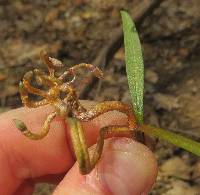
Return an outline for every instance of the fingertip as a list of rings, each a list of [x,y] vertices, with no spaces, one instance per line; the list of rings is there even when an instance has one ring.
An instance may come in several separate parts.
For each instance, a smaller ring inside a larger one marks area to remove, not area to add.
[[[69,173],[60,184],[55,191],[54,195],[67,193],[70,194],[96,194],[100,195],[107,194],[117,194],[132,195],[147,194],[150,190],[152,186],[155,181],[157,173],[157,164],[154,156],[150,150],[145,146],[139,143],[129,139],[125,138],[121,138],[117,139],[110,139],[106,141],[103,154],[100,161],[93,171],[89,174],[84,176],[80,175],[77,164],[71,169]]]
[[[105,152],[102,158],[101,162],[99,166],[100,167],[101,177],[104,184],[111,194],[125,194],[129,195],[134,194],[141,194],[145,192],[149,192],[152,186],[155,181],[157,173],[157,165],[155,157],[153,153],[144,145],[131,139],[125,138],[121,138],[117,139],[111,139],[109,143],[106,145]]]
[[[51,124],[50,132],[44,139],[35,141],[30,139],[26,137],[17,129],[13,120],[15,118],[22,121],[33,131],[39,131],[46,117],[52,110],[49,106],[41,107],[42,108],[33,109],[21,108],[2,114],[0,118],[0,155],[2,158],[0,161],[0,167],[5,177],[0,177],[0,186],[4,186],[4,189],[0,188],[0,195],[3,189],[9,192],[13,192],[19,185],[22,182],[28,178],[34,178],[42,176],[49,174],[58,174],[66,171],[73,165],[74,161],[71,155],[71,152],[67,144],[65,130],[65,126],[64,121],[59,119],[55,119]]]

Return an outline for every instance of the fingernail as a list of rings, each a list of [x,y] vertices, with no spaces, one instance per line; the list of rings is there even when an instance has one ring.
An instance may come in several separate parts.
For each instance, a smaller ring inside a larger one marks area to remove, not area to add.
[[[138,195],[148,191],[151,187],[155,180],[157,172],[157,167],[154,155],[150,152],[148,148],[141,144],[130,139],[126,138],[122,138],[118,139],[113,139],[109,140],[104,149],[105,149],[101,160],[99,164],[99,174],[103,183],[105,187],[111,194],[118,195]]]

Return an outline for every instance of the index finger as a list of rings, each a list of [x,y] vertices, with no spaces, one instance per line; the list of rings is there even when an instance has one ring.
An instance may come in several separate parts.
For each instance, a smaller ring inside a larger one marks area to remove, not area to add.
[[[1,172],[0,183],[1,188],[0,189],[0,194],[9,194],[15,191],[25,179],[39,177],[51,174],[58,174],[66,171],[71,168],[75,161],[73,154],[67,123],[59,118],[54,119],[51,125],[49,134],[44,139],[36,141],[29,139],[21,134],[21,133],[15,126],[12,120],[15,118],[22,120],[27,125],[29,129],[36,132],[41,128],[44,121],[48,114],[52,112],[52,108],[48,106],[38,108],[34,109],[22,108],[10,111],[1,115],[0,118],[0,168]],[[114,123],[122,124],[125,122],[125,118],[123,114],[117,114],[116,112],[112,112],[112,114],[105,114],[92,121],[83,124],[88,144],[91,145],[95,143],[100,128],[109,124],[116,124]]]

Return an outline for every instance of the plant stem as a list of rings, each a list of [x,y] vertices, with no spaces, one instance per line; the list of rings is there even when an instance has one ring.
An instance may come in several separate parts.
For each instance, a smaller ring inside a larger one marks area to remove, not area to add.
[[[155,127],[148,125],[140,125],[139,130],[151,136],[159,138],[173,144],[177,146],[193,153],[197,155],[198,156],[200,156],[200,143],[190,139],[178,134],[174,133],[170,131]]]

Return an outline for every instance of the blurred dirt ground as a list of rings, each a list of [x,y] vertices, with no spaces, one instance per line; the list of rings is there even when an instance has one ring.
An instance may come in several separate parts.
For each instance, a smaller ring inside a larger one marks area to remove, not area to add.
[[[102,48],[112,39],[114,34],[121,27],[120,10],[125,9],[131,13],[135,6],[148,1],[128,0],[73,0],[36,1],[20,0],[0,0],[0,40],[1,44],[0,51],[0,111],[3,112],[7,110],[22,106],[18,92],[18,84],[25,72],[36,67],[44,68],[39,59],[39,53],[41,49],[45,49],[53,56],[63,61],[69,67],[74,64],[84,62],[92,63],[99,56]],[[184,134],[196,140],[200,140],[200,61],[200,0],[164,0],[155,10],[144,19],[138,28],[144,53],[145,69],[145,122]],[[200,193],[200,162],[197,157],[189,153],[164,142],[158,141],[155,152],[160,166],[157,181],[152,190],[151,195],[171,195],[194,194]],[[125,70],[123,45],[121,46],[105,69],[105,79],[91,88],[84,98],[98,101],[109,100],[119,100],[130,103],[129,95]],[[33,194],[42,195],[50,194],[54,187],[47,185],[39,185]]]

